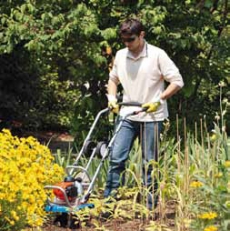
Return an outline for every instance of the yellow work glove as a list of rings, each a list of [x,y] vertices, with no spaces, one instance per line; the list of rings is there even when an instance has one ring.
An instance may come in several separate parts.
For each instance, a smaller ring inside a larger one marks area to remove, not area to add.
[[[118,114],[119,110],[119,104],[118,106],[117,101],[109,101],[108,104],[108,106],[112,112]]]
[[[160,102],[151,102],[143,104],[142,105],[141,107],[143,108],[147,108],[146,112],[149,113],[157,111],[159,107],[161,104]]]
[[[119,105],[117,104],[117,100],[115,96],[111,95],[107,95],[108,99],[108,106],[112,112],[118,114],[119,110]]]

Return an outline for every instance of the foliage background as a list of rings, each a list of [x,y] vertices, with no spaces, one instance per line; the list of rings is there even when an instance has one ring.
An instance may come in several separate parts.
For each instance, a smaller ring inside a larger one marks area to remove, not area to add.
[[[114,56],[117,50],[123,47],[117,33],[120,21],[128,17],[139,17],[146,28],[146,41],[164,49],[174,61],[180,70],[185,82],[185,86],[181,92],[169,100],[170,118],[173,122],[178,114],[180,124],[185,116],[189,129],[193,129],[194,121],[198,121],[206,115],[207,125],[211,129],[213,125],[211,121],[215,117],[219,107],[219,89],[218,85],[221,81],[227,87],[223,88],[222,97],[229,98],[229,58],[228,53],[229,29],[228,0],[205,1],[191,0],[182,1],[172,0],[146,0],[80,0],[39,0],[8,0],[1,1],[0,10],[1,17],[0,28],[0,118],[1,127],[7,127],[14,131],[21,132],[28,130],[71,130],[76,136],[81,138],[88,129],[96,113],[107,105],[105,95],[109,69]],[[108,131],[106,130],[101,136],[105,137]],[[228,113],[225,121],[230,121]],[[173,127],[170,132],[176,132]]]
[[[171,134],[183,127],[179,132],[182,138],[177,137],[178,143],[174,144],[175,138],[169,141],[163,141],[163,151],[168,161],[163,161],[164,165],[163,185],[161,189],[163,209],[167,206],[168,197],[177,198],[177,225],[182,228],[186,222],[185,218],[200,217],[193,221],[194,230],[202,226],[205,230],[214,230],[207,226],[218,222],[219,227],[229,228],[229,160],[227,153],[226,134],[224,129],[225,122],[229,133],[229,110],[227,110],[230,78],[229,73],[229,27],[228,0],[189,0],[183,1],[171,0],[71,0],[0,0],[0,128],[10,128],[13,133],[23,133],[24,131],[55,130],[62,131],[71,130],[80,140],[88,130],[96,113],[107,105],[105,94],[109,69],[114,56],[117,50],[123,47],[117,33],[120,22],[127,17],[137,17],[141,19],[146,28],[146,41],[164,49],[174,61],[179,68],[185,81],[185,87],[169,101],[171,122],[178,121],[178,124],[172,123]],[[18,222],[18,216],[26,217],[24,213],[19,213],[15,204],[5,204],[5,194],[1,203],[2,211],[9,213],[6,217],[12,217],[12,225],[22,225]],[[194,130],[194,124],[196,120],[200,127],[200,133],[195,127],[195,138],[189,136],[188,130]],[[7,169],[4,162],[0,167],[4,169],[7,177],[18,172]],[[214,219],[203,219],[205,214],[212,215],[211,211],[217,213]],[[213,128],[213,120],[220,126],[215,125],[215,133],[210,137],[208,131]],[[18,154],[12,150],[13,160],[18,160],[14,166],[20,163]],[[109,130],[101,130],[98,135],[105,137]],[[134,170],[138,161],[134,161],[129,164]],[[22,144],[23,147],[30,153],[30,146]],[[34,174],[40,169],[36,164]],[[9,180],[1,179],[8,185]],[[20,142],[16,137],[11,139]],[[196,141],[201,139],[201,144]],[[15,179],[20,175],[16,174]]]

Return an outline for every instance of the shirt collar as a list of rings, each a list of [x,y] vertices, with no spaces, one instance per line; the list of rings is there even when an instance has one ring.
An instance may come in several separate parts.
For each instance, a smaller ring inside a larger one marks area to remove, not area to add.
[[[136,60],[143,57],[147,57],[148,53],[148,51],[147,53],[148,49],[147,45],[148,45],[146,41],[144,41],[144,45],[143,49],[137,57],[134,57],[130,51],[129,52],[128,47],[127,50],[128,50],[127,53],[127,58],[133,59]]]

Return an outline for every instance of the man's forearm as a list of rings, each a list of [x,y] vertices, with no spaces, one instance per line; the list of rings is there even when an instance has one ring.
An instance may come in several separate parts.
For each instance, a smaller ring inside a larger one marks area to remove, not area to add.
[[[109,96],[110,95],[112,95],[116,97],[117,91],[117,85],[114,81],[110,80],[109,80],[108,84],[108,88],[107,88]]]
[[[172,96],[181,89],[181,87],[173,83],[169,84],[169,85],[161,95],[161,99],[164,100],[168,99],[169,98]]]

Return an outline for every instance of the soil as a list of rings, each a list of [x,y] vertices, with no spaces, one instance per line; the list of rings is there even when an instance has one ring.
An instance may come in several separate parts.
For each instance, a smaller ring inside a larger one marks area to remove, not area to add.
[[[42,229],[42,231],[93,231],[97,230],[110,231],[145,231],[150,223],[149,219],[148,221],[139,219],[127,220],[118,219],[114,219],[112,220],[106,221],[102,221],[98,220],[100,225],[100,229],[96,229],[96,227],[89,223],[84,227],[82,227],[75,229],[64,228],[56,226],[51,223],[45,225]],[[169,219],[165,218],[167,219],[159,219],[155,221],[158,224],[163,224],[167,225],[168,228],[171,227],[169,228],[171,229],[167,229],[172,231],[176,229],[174,229],[174,221],[173,219]]]
[[[147,228],[151,222],[153,222],[157,225],[160,228],[155,230],[161,230],[175,231],[176,230],[175,225],[175,204],[173,203],[169,203],[168,205],[167,203],[167,208],[163,210],[159,204],[158,207],[151,215],[152,216],[147,219],[146,219],[142,217],[140,219],[140,217],[130,220],[128,218],[122,219],[123,218],[118,219],[114,219],[104,220],[101,218],[97,217],[93,217],[84,224],[87,224],[83,227],[79,227],[76,229],[61,228],[53,224],[54,219],[50,219],[49,222],[46,223],[42,229],[42,231],[94,231],[98,230],[103,231],[141,231],[152,230]],[[96,220],[100,228],[101,229],[96,229],[96,228],[93,224],[93,220]],[[35,230],[26,230],[29,231],[37,231]]]
[[[102,228],[99,230],[115,231],[144,231],[144,223],[139,220],[126,221],[115,219],[117,220],[113,220],[105,222],[98,222],[100,223],[100,227],[103,227],[104,225],[104,229]],[[88,223],[86,227],[84,227],[76,229],[63,228],[55,226],[56,225],[49,224],[42,229],[44,231],[79,231],[94,231],[97,229]]]

